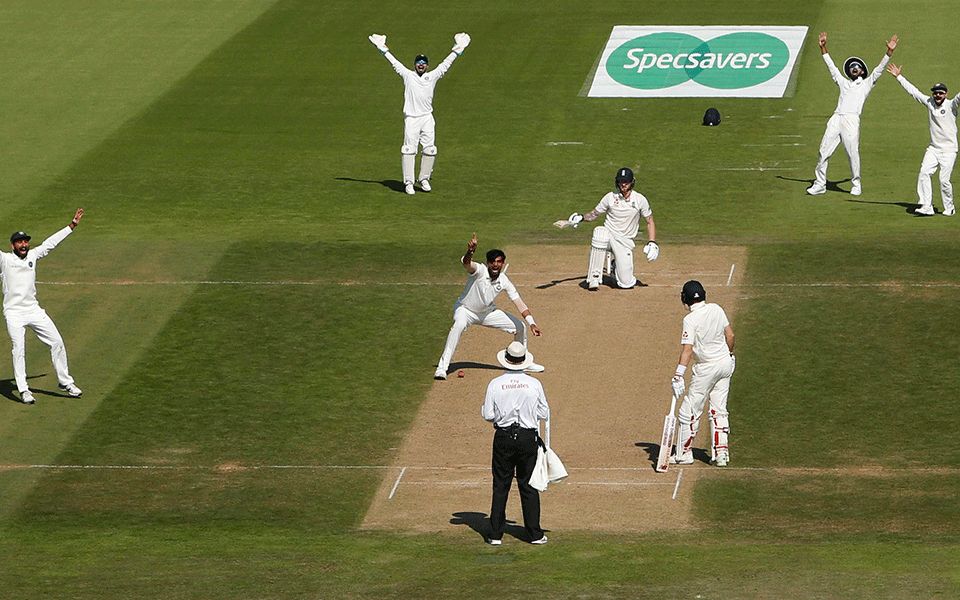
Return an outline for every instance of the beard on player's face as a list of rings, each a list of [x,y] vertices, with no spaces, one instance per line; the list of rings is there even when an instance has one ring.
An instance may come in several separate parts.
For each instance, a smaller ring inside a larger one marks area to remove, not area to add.
[[[22,259],[26,256],[29,251],[29,242],[25,240],[23,241],[19,241],[13,244],[12,243],[13,250],[16,255]]]

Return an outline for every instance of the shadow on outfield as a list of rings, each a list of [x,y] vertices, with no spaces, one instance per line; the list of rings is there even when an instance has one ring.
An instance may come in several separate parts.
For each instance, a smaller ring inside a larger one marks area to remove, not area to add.
[[[448,370],[448,375],[462,369],[464,370],[468,369],[504,371],[503,366],[483,363],[469,362],[463,361],[465,362],[454,362],[449,365]]]
[[[843,183],[847,183],[851,181],[849,178],[837,181],[827,181],[826,186],[827,191],[849,194],[849,190],[846,190],[839,187],[839,184]],[[804,183],[804,190],[813,184],[815,180],[810,179],[806,179],[785,177],[781,175],[777,175],[776,178],[785,181]]]
[[[456,525],[467,525],[478,534],[485,539],[490,535],[491,531],[488,517],[485,513],[471,512],[455,512],[449,523]],[[508,519],[504,528],[504,535],[513,537],[523,541],[529,541],[525,528],[519,525],[514,521]],[[543,531],[549,531],[547,528]]]
[[[660,449],[660,444],[648,442],[636,442],[634,446],[641,448],[647,453],[651,468],[655,470],[658,461]],[[695,448],[693,450],[694,462],[699,461],[710,465],[710,453],[703,449]]]
[[[4,379],[0,381],[0,396],[18,404],[22,403],[16,386],[15,379]],[[41,375],[28,376],[28,380],[41,378],[46,376],[46,374],[39,374]],[[36,393],[44,393],[50,395],[60,395],[58,394],[54,394],[41,390],[32,390]]]
[[[392,180],[384,180],[380,181],[376,180],[367,180],[344,177],[338,177],[335,179],[342,181],[356,182],[361,183],[378,184],[397,192],[405,193],[405,187],[402,181]]]
[[[584,290],[589,291],[585,275],[563,279],[553,280],[548,283],[535,286],[535,289],[546,289],[564,283],[572,281],[581,281],[577,286]],[[601,284],[602,286],[618,290],[623,289],[632,289],[642,287],[649,286],[638,279],[633,288],[621,288],[616,284],[616,280],[612,276],[603,274]]]

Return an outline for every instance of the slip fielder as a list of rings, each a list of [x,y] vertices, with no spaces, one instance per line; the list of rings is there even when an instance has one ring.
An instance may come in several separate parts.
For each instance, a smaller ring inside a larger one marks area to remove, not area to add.
[[[435,122],[432,112],[432,104],[436,84],[446,73],[454,61],[470,43],[471,39],[467,33],[459,33],[454,36],[455,43],[450,54],[432,71],[427,71],[429,63],[427,56],[421,54],[416,56],[414,70],[410,70],[391,54],[386,44],[386,35],[372,34],[368,39],[377,47],[404,81],[404,139],[401,147],[402,173],[405,192],[410,195],[415,194],[414,181],[416,154],[422,145],[422,156],[418,181],[422,191],[428,192],[432,189],[429,182],[434,166],[437,153],[435,142]]]

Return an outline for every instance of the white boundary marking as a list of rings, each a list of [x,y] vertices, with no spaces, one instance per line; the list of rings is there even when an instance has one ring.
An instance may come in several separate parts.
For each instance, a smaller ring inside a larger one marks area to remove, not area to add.
[[[403,476],[406,471],[407,467],[403,467],[395,482],[395,483],[388,497],[388,500],[392,499],[398,487]]]
[[[677,497],[682,476],[683,468],[679,469],[673,493],[672,500],[675,500]]]

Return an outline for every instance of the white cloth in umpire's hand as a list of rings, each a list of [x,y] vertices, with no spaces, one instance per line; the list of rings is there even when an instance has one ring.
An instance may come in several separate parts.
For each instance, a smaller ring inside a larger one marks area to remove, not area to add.
[[[656,242],[650,241],[644,246],[643,251],[649,261],[651,262],[657,259],[659,255],[659,248]]]
[[[583,221],[583,216],[577,212],[573,212],[568,219],[569,224],[570,224],[575,228],[577,228],[579,224]]]
[[[681,375],[675,374],[672,379],[671,383],[673,391],[674,397],[678,399],[682,397],[685,391],[685,381]]]
[[[371,34],[368,39],[383,53],[384,53],[390,50],[386,45],[386,36],[378,34]]]
[[[470,36],[466,33],[459,33],[454,36],[455,40],[455,44],[452,51],[458,54],[458,55],[462,53],[465,48],[470,44],[471,40]]]

